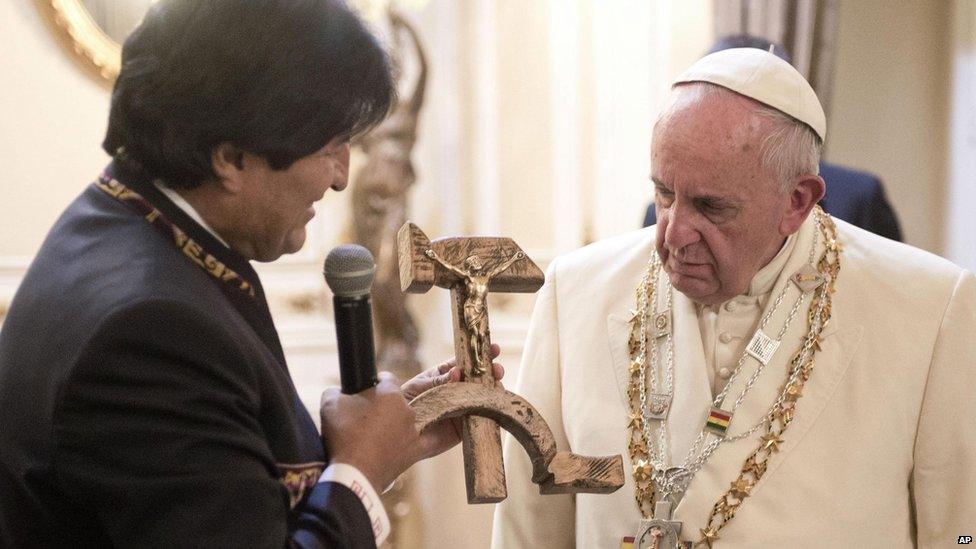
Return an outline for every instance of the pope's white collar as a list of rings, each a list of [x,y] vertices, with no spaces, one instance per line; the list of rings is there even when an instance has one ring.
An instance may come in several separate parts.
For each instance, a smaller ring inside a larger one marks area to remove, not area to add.
[[[789,235],[784,242],[781,248],[774,258],[756,273],[744,295],[752,297],[757,297],[769,293],[772,289],[775,283],[785,266],[795,247],[796,239],[796,233]]]

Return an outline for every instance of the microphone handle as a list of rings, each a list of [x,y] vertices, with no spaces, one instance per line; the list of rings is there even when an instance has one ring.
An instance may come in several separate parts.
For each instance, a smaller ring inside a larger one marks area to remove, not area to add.
[[[339,358],[341,389],[344,394],[355,394],[374,387],[378,382],[375,360],[371,313],[371,303],[369,293],[359,297],[333,297],[334,312]]]

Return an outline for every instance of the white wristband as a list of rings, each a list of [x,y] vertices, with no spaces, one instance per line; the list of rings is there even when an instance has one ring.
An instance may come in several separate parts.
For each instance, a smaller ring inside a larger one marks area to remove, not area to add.
[[[391,528],[389,519],[381,500],[368,480],[357,468],[351,465],[340,463],[332,463],[325,470],[319,478],[319,482],[336,482],[349,488],[361,501],[369,516],[376,544],[378,546],[389,536]]]

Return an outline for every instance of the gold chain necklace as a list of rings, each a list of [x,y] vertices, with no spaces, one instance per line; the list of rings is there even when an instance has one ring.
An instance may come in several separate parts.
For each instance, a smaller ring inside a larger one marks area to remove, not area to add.
[[[797,403],[802,396],[802,388],[812,373],[814,355],[820,348],[820,334],[831,318],[832,295],[840,265],[841,246],[837,239],[836,227],[831,218],[820,210],[819,205],[813,214],[821,218],[820,228],[825,242],[825,250],[818,261],[817,270],[825,282],[814,292],[808,311],[808,332],[802,344],[790,361],[790,371],[781,389],[782,397],[774,404],[757,448],[745,461],[738,478],[731,484],[731,488],[716,501],[698,543],[711,547],[724,525],[733,518],[739,507],[750,494],[752,489],[766,472],[767,462],[783,442],[782,436],[793,419]],[[631,430],[629,449],[635,482],[635,499],[641,515],[647,519],[655,508],[656,499],[644,422],[641,406],[640,390],[645,381],[640,375],[641,370],[637,366],[644,357],[639,358],[642,322],[633,322],[628,346],[631,360],[631,379],[628,391],[631,413],[629,426]],[[639,301],[643,293],[650,292],[649,299],[653,300],[654,284],[645,287],[643,279],[636,292]]]

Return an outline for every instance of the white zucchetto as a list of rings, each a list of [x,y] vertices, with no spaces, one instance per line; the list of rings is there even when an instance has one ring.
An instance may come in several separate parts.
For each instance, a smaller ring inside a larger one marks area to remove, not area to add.
[[[680,75],[674,83],[708,82],[728,89],[774,108],[808,125],[824,140],[826,133],[826,117],[822,106],[814,90],[803,76],[789,63],[769,52],[754,48],[734,48],[716,52],[703,57]]]

